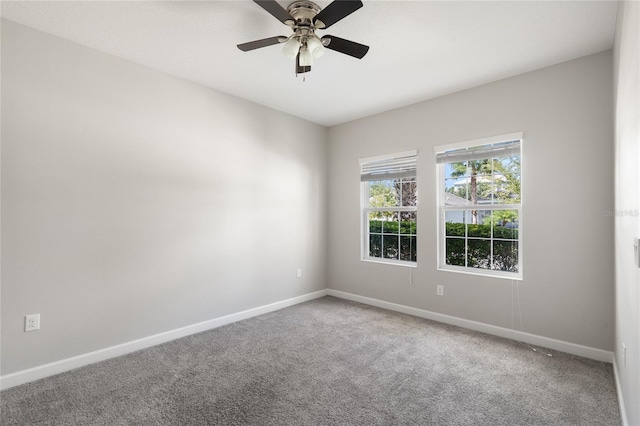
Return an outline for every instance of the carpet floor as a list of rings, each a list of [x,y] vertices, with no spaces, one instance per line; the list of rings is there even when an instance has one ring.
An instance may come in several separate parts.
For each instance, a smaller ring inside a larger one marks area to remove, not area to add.
[[[325,297],[16,387],[0,392],[0,424],[5,425],[418,425],[621,425],[612,365],[553,351],[532,351],[529,345],[332,297]]]

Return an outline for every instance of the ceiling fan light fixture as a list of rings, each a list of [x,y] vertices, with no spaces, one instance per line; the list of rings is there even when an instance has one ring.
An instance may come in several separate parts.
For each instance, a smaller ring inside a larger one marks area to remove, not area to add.
[[[295,59],[300,49],[300,44],[299,40],[295,37],[291,37],[289,40],[284,43],[283,50],[284,55],[289,59]]]

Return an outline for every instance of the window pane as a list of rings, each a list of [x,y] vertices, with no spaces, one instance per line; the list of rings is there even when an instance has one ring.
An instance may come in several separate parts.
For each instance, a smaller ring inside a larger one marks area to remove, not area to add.
[[[462,238],[446,238],[445,260],[447,265],[465,266],[465,240]]]
[[[506,204],[505,194],[505,190],[506,184],[504,175],[498,172],[492,176],[491,200],[492,204]]]
[[[467,161],[458,162],[448,163],[445,164],[445,179],[454,178],[458,179],[461,177],[468,175],[467,170]]]
[[[382,256],[382,236],[380,235],[370,235],[369,240],[369,256],[372,257],[376,257],[381,258]]]
[[[496,178],[495,194],[496,204],[519,204],[521,200],[521,195],[520,174],[504,174],[502,175],[497,175]]]
[[[467,210],[467,236],[472,237],[491,238],[491,210]]]
[[[468,192],[466,198],[470,203],[472,205],[476,205],[486,203],[486,201],[491,199],[491,194],[492,190],[491,181],[489,178],[477,176],[473,177],[473,176],[468,178]]]
[[[496,187],[495,191],[496,199],[496,203],[501,204],[515,204],[520,202],[521,187],[520,184],[521,179],[520,174],[520,155],[501,157],[493,160]]]
[[[467,246],[468,253],[467,254],[467,266],[476,268],[489,269],[491,265],[491,241],[482,239],[469,239]]]
[[[382,232],[382,224],[381,215],[377,212],[370,212],[369,215],[369,232],[370,234],[375,233],[381,234]]]
[[[416,247],[415,249],[416,241],[416,236],[400,236],[400,260],[409,261],[416,261]]]
[[[493,269],[512,272],[518,272],[518,245],[517,241],[493,241],[493,253],[494,253],[492,270]]]
[[[491,236],[490,227],[491,223],[489,218],[491,214],[491,210],[466,210],[466,219],[469,229],[474,229],[476,233],[474,235],[468,234],[471,236],[478,236],[489,237]],[[482,226],[484,225],[489,225],[486,227]]]
[[[382,232],[385,234],[399,234],[399,227],[398,216],[397,212],[384,212],[384,215],[382,223]]]
[[[447,236],[452,236],[465,237],[465,211],[460,210],[458,211],[446,211],[445,214],[446,229],[445,232]]]
[[[369,182],[369,207],[394,207],[398,205],[399,196],[398,195],[393,180],[386,180],[382,181],[373,181]]]
[[[417,231],[417,224],[416,220],[417,216],[417,212],[400,212],[400,234],[411,234],[416,235]]]
[[[521,170],[521,155],[514,155],[512,156],[498,157],[493,160],[493,166],[496,173],[515,173],[519,174]]]
[[[490,175],[482,175],[476,177],[476,200],[475,204],[490,204],[492,199],[492,193],[494,192],[493,177]],[[469,200],[473,203],[473,188],[470,183],[470,191]]]
[[[477,224],[469,224],[467,229],[468,237],[480,237],[491,238],[491,225]]]
[[[456,206],[463,206],[471,204],[468,200],[468,186],[466,181],[463,177],[462,179],[449,179],[445,181],[445,205]]]
[[[464,183],[465,186],[464,197],[467,201],[469,205],[473,204],[477,204],[477,183],[476,178],[472,179],[469,177],[465,177],[463,182],[457,183],[460,185]],[[474,191],[474,184],[476,189]]]
[[[501,239],[518,240],[518,210],[495,210],[492,212],[493,232],[493,237],[497,239]]]
[[[401,194],[401,206],[417,206],[417,183],[415,178],[411,178],[409,179],[404,179],[395,186]]]
[[[398,237],[394,235],[383,235],[383,257],[389,259],[398,259],[399,257],[398,241]]]

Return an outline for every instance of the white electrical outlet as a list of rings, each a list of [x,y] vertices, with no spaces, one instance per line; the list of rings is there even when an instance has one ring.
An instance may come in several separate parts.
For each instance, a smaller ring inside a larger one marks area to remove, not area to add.
[[[442,285],[437,285],[436,292],[437,295],[440,296],[444,296],[444,286]]]
[[[302,269],[300,268],[298,268],[296,272],[296,276],[297,278],[301,278],[302,276]]]
[[[33,314],[29,315],[25,315],[25,332],[32,331],[34,331],[40,329],[40,314]]]

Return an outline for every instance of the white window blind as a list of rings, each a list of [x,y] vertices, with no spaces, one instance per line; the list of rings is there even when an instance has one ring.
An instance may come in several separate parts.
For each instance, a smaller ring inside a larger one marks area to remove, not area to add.
[[[511,141],[498,143],[480,146],[458,149],[447,151],[436,153],[436,160],[438,164],[468,161],[510,156],[516,155],[520,155],[520,140]]]
[[[365,158],[360,160],[361,170],[361,182],[371,181],[390,180],[412,177],[416,176],[417,151],[414,150],[387,156]]]

